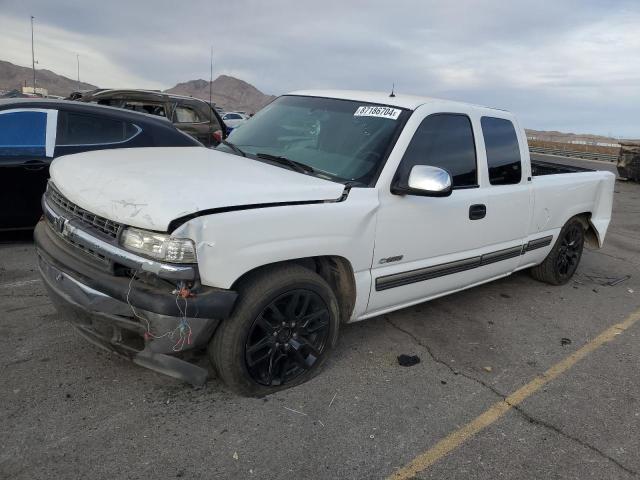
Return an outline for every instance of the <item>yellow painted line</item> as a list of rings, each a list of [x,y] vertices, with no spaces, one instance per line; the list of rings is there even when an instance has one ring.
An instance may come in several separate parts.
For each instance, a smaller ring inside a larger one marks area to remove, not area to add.
[[[640,320],[640,309],[634,312],[621,322],[612,326],[569,356],[554,365],[542,374],[510,395],[506,399],[493,404],[490,408],[470,422],[447,436],[425,452],[419,455],[407,465],[401,468],[388,477],[388,480],[409,480],[432,465],[457,448],[470,438],[498,420],[514,407],[518,405],[541,388],[571,368],[578,362],[607,342],[609,342]]]

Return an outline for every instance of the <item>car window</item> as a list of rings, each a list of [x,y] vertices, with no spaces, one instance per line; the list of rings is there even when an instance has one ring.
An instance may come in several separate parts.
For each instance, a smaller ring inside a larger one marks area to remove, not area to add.
[[[46,157],[46,147],[47,113],[43,111],[20,111],[18,112],[0,112],[0,157],[30,156],[41,157]]]
[[[122,108],[123,108],[143,113],[166,117],[166,113],[164,105],[162,103],[158,103],[139,101],[127,100],[123,102]]]
[[[490,117],[481,117],[481,123],[486,150],[490,183],[496,185],[516,184],[521,182],[521,159],[518,141],[515,129],[511,121],[505,119]]]
[[[96,102],[97,101],[93,100],[89,103],[96,103],[100,105],[111,106],[119,107],[121,100],[115,99],[101,99]]]
[[[228,114],[223,118],[226,120],[230,120],[243,119],[241,118],[243,117],[238,114]]]
[[[399,173],[406,179],[414,165],[428,165],[445,169],[451,175],[453,188],[477,186],[477,177],[476,154],[472,126],[470,120],[466,115],[456,114],[437,114],[426,117],[421,123],[413,137],[404,155],[399,168]]]
[[[121,143],[129,141],[141,131],[141,128],[130,122],[103,117],[95,115],[60,111],[58,115],[58,129],[57,133],[56,146],[78,146]]]
[[[198,114],[195,110],[188,107],[182,106],[177,106],[175,110],[175,123],[195,123],[203,121],[200,118]]]

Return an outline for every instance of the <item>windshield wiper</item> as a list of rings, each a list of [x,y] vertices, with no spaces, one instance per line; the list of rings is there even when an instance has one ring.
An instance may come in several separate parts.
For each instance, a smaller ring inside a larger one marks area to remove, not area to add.
[[[303,163],[292,160],[285,157],[281,156],[272,155],[267,153],[257,153],[256,157],[267,160],[275,162],[288,167],[301,173],[314,173],[315,169],[312,167]]]
[[[221,143],[229,148],[234,152],[239,155],[246,157],[246,153],[244,151],[234,144],[224,139],[222,139],[220,143]]]

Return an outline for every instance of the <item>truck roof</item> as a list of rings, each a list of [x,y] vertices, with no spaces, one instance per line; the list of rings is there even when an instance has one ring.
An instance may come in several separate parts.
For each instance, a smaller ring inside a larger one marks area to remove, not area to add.
[[[342,99],[347,100],[360,101],[366,103],[373,103],[414,110],[423,104],[435,102],[456,105],[464,105],[468,107],[503,111],[505,110],[466,103],[423,96],[409,95],[396,92],[392,98],[389,92],[348,90],[300,90],[289,93],[288,95],[313,96],[317,97]]]

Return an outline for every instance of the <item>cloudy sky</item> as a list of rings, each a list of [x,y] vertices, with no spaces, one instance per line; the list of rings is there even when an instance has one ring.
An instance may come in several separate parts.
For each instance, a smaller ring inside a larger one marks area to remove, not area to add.
[[[640,0],[564,0],[546,1],[462,0],[308,1],[302,0],[234,1],[176,0],[0,0],[0,59],[27,66],[31,63],[29,15],[36,16],[36,56],[40,67],[76,78],[76,53],[80,54],[82,80],[101,86],[121,87],[168,88],[179,82],[209,76],[209,48],[214,47],[214,75],[225,73],[247,81],[266,93],[278,94],[301,88],[336,88],[389,90],[394,82],[397,91],[473,102],[513,110],[528,128],[533,128],[640,138]]]

